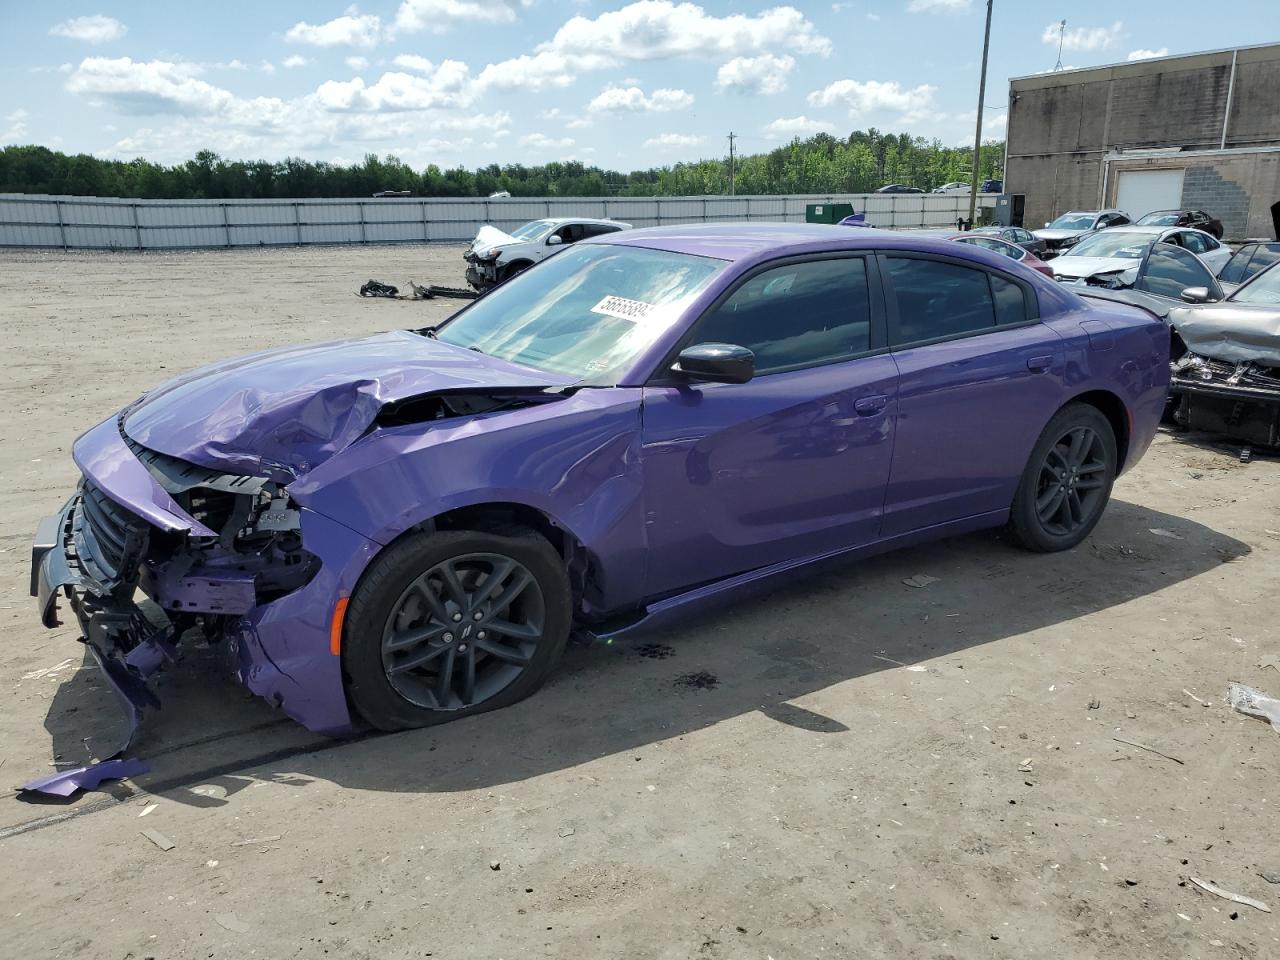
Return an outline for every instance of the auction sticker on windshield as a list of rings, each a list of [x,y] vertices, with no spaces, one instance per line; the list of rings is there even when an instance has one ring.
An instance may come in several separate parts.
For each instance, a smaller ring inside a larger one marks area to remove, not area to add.
[[[635,321],[645,320],[655,305],[647,303],[611,295],[603,298],[590,310],[595,313]]]

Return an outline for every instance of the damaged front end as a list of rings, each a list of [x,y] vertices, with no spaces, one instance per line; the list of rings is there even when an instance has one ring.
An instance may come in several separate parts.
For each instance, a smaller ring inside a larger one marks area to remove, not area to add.
[[[146,710],[161,705],[146,680],[163,665],[178,658],[180,642],[198,637],[222,646],[240,680],[311,727],[336,734],[350,727],[336,666],[322,685],[324,705],[311,704],[315,691],[287,697],[290,687],[307,688],[303,678],[289,676],[289,644],[305,636],[273,602],[296,595],[316,579],[323,560],[304,546],[303,516],[279,483],[266,478],[219,473],[142,447],[125,436],[122,416],[91,429],[75,444],[75,459],[83,475],[75,495],[59,511],[41,522],[33,545],[31,589],[45,627],[59,626],[59,599],[65,602],[128,718],[128,735],[113,757],[128,750]],[[66,772],[26,788],[63,794],[96,778],[81,770]],[[304,604],[303,621],[324,621],[328,611],[318,614]],[[345,542],[336,557],[347,555],[354,544]],[[320,535],[318,541],[332,549],[333,538]],[[338,526],[318,517],[315,527]],[[338,587],[331,575],[323,590]],[[323,636],[325,623],[316,622],[317,634]]]
[[[1188,353],[1172,364],[1171,391],[1182,398],[1175,415],[1179,423],[1189,429],[1220,434],[1251,445],[1271,447],[1280,446],[1280,367],[1270,366],[1251,360],[1224,360]]]

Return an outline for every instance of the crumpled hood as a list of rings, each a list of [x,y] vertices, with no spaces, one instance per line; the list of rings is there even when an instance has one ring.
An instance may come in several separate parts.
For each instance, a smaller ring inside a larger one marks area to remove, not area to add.
[[[478,256],[485,256],[494,247],[504,245],[518,244],[524,242],[490,225],[483,225],[479,230],[475,239],[468,251]]]
[[[1170,322],[1191,352],[1203,356],[1235,363],[1250,361],[1267,366],[1280,367],[1280,307],[1240,305],[1228,302],[1175,308],[1170,311]]]
[[[520,366],[402,330],[359,339],[293,346],[228,360],[181,375],[143,396],[125,415],[123,426],[128,437],[145,447],[196,464],[230,473],[268,476],[287,482],[311,469],[360,438],[385,404],[442,390],[539,388],[568,384],[572,378]]]
[[[1137,271],[1142,261],[1132,258],[1098,257],[1084,257],[1065,254],[1048,262],[1056,277],[1088,277],[1118,271]]]

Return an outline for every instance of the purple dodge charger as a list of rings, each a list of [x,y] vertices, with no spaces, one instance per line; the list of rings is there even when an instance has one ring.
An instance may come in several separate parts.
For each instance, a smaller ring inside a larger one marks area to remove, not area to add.
[[[509,704],[533,692],[553,668],[573,628],[603,636],[657,623],[820,562],[1005,524],[1021,546],[1045,552],[1075,547],[1100,519],[1116,475],[1140,459],[1156,431],[1168,388],[1169,329],[1141,308],[1083,298],[1006,258],[973,246],[835,226],[754,224],[667,227],[610,234],[568,248],[472,303],[436,328],[275,350],[221,363],[171,380],[79,437],[72,454],[83,476],[75,496],[40,525],[33,553],[32,586],[44,624],[54,626],[62,597],[134,721],[156,700],[145,679],[196,635],[222,644],[240,681],[309,728],[338,735],[357,715],[382,730],[426,724]]]

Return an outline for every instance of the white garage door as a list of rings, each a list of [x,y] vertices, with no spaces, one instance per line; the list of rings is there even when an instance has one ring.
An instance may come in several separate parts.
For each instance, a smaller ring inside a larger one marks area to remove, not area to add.
[[[1125,212],[1135,221],[1144,215],[1155,210],[1180,208],[1181,204],[1182,187],[1184,170],[1172,170],[1130,171],[1120,172],[1117,190],[1117,208]]]

